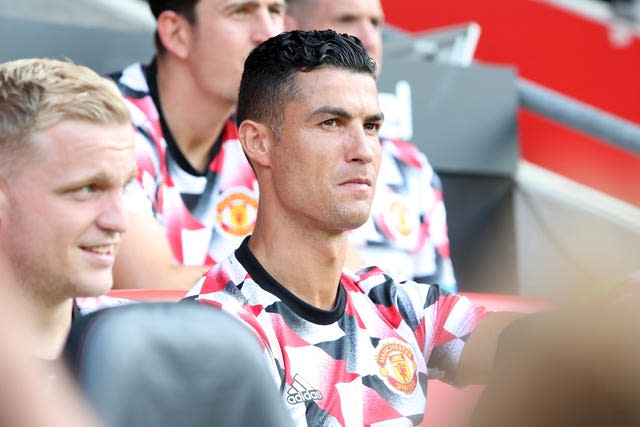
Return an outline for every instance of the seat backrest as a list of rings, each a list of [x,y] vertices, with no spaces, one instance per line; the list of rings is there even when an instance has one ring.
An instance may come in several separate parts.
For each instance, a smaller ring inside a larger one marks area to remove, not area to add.
[[[267,365],[265,356],[253,334],[235,318],[219,310],[201,304],[165,302],[149,302],[142,304],[131,304],[102,309],[75,321],[65,351],[65,356],[83,391],[90,403],[108,427],[145,426],[164,427],[184,425],[193,426],[289,426],[291,422]]]
[[[179,301],[184,297],[187,291],[186,290],[170,289],[113,289],[107,294],[111,297],[127,299],[132,301],[147,302],[174,301]]]

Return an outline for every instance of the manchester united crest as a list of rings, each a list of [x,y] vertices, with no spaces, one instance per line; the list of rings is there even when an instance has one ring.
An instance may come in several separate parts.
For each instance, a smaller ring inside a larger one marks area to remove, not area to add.
[[[255,225],[257,207],[258,203],[255,195],[243,188],[239,187],[230,189],[223,194],[217,206],[217,216],[216,227],[220,230],[233,236],[242,237],[252,232]]]
[[[415,245],[415,241],[420,229],[420,218],[415,207],[413,202],[402,196],[390,193],[386,195],[386,203],[382,211],[382,215],[378,217],[377,222],[382,221],[383,223],[382,228],[389,239],[393,241],[398,245],[404,247],[410,247]]]
[[[379,367],[379,374],[388,386],[393,390],[401,393],[405,395],[410,395],[414,393],[417,387],[417,364],[413,350],[406,344],[394,339],[388,339],[380,342],[377,347],[376,362]]]

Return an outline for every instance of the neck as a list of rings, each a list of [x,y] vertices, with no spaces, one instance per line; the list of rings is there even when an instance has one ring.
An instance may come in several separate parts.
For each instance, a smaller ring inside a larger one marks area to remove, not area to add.
[[[345,256],[347,244],[347,233],[341,233],[332,235],[319,231],[302,230],[298,228],[287,228],[282,226],[282,221],[275,224],[270,224],[262,218],[258,217],[255,228],[249,241],[249,247],[254,255],[265,269],[280,283],[297,296],[313,306],[327,310],[331,309],[335,306],[337,293]]]
[[[26,283],[20,279],[21,276],[2,255],[2,249],[0,249],[0,277],[2,281],[3,292],[10,295],[7,299],[14,301],[12,307],[19,307],[16,319],[11,318],[19,324],[15,329],[23,329],[23,337],[27,342],[27,346],[31,348],[34,356],[41,359],[55,359],[59,357],[66,341],[71,326],[72,314],[72,299],[56,299],[52,303],[49,298],[36,291],[34,286]]]
[[[232,113],[234,105],[226,100],[215,99],[207,94],[197,83],[188,69],[186,64],[166,55],[157,58],[157,78],[158,92],[164,117],[178,146],[185,157],[196,170],[203,172],[208,167],[209,153],[222,131],[225,123]]]
[[[71,327],[72,315],[72,299],[67,299],[59,303],[53,305],[40,303],[34,306],[34,314],[36,338],[36,347],[35,352],[36,356],[42,359],[55,359],[59,357],[62,351]]]

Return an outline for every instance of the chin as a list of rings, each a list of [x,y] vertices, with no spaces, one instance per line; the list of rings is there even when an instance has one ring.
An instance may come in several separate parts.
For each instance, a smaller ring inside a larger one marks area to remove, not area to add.
[[[358,212],[360,213],[355,213],[349,217],[346,221],[348,225],[346,229],[348,231],[358,228],[364,224],[368,219],[369,215],[369,211],[364,212],[366,213]]]
[[[78,296],[86,296],[88,297],[104,295],[112,289],[113,285],[113,279],[110,271],[108,275],[100,274],[88,275],[88,277],[76,284]]]

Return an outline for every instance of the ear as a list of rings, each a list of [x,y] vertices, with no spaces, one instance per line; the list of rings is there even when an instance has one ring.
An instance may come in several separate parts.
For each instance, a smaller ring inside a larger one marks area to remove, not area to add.
[[[299,22],[293,17],[291,15],[285,14],[284,21],[284,25],[285,31],[291,31],[293,30],[300,29]]]
[[[173,11],[163,11],[158,17],[157,22],[157,31],[161,42],[167,51],[181,59],[185,59],[188,55],[190,49],[192,33],[191,24],[182,16]]]
[[[270,127],[264,124],[250,120],[244,120],[239,127],[239,139],[246,155],[250,160],[256,170],[260,167],[270,167],[271,163],[270,154],[271,145],[273,144],[274,136]]]

